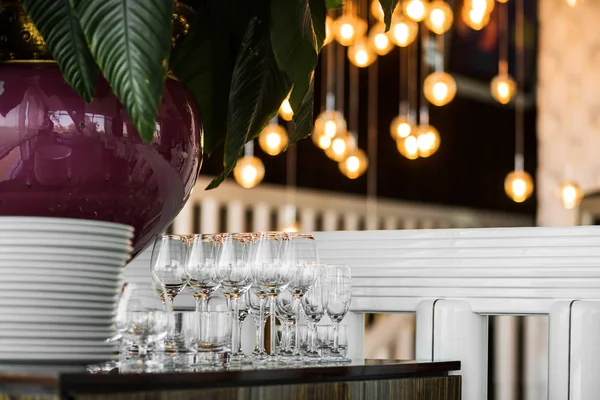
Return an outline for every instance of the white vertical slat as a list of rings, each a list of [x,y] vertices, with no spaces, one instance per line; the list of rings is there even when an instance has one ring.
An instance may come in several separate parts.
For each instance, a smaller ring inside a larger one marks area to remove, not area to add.
[[[202,199],[201,204],[201,233],[217,233],[219,226],[219,203],[213,198],[207,197]]]
[[[524,318],[524,351],[525,355],[524,364],[525,400],[546,400],[548,396],[547,386],[548,378],[548,317],[529,316]]]
[[[243,203],[238,200],[233,200],[227,203],[227,232],[234,233],[238,233],[244,231],[244,226],[243,228],[244,220]]]
[[[366,216],[366,230],[379,230],[379,218],[377,214],[372,213],[372,214]]]
[[[343,215],[344,230],[351,231],[353,231],[358,230],[359,226],[359,216],[357,213],[353,212],[348,212]]]
[[[421,223],[421,228],[424,229],[433,229],[436,227],[435,224],[435,220],[434,220],[430,218],[424,218]]]
[[[301,208],[299,212],[299,219],[301,230],[305,232],[312,232],[316,230],[316,214],[314,209],[306,207],[308,208]]]
[[[185,205],[181,211],[173,222],[173,233],[181,235],[186,235],[194,233],[194,227],[193,212],[194,204],[191,198]]]
[[[323,230],[326,231],[336,231],[338,227],[337,226],[337,214],[335,210],[326,210],[323,214]]]
[[[391,216],[386,216],[388,217],[384,217],[384,229],[387,230],[395,230],[397,226],[397,221],[395,217]]]
[[[417,229],[417,220],[413,218],[409,217],[404,217],[401,221],[400,220],[401,224],[402,229],[410,230],[413,229]]]
[[[269,231],[270,217],[269,208],[268,204],[264,202],[261,202],[254,205],[253,212],[253,216],[252,227],[249,227],[250,230],[254,232],[260,232]]]
[[[494,388],[496,400],[516,400],[518,395],[518,345],[518,318],[513,316],[496,316],[494,330],[495,334],[494,355],[494,369],[495,373],[494,380],[495,386]]]
[[[416,320],[414,314],[398,314],[393,316],[398,322],[396,323],[397,327],[396,332],[396,341],[395,352],[393,356],[394,359],[405,360],[411,360],[415,359],[415,324]]]

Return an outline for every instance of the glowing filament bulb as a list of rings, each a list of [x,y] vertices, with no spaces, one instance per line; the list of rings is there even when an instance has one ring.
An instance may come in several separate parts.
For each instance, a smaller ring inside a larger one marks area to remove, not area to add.
[[[368,39],[370,48],[378,55],[386,55],[393,49],[394,45],[390,38],[389,34],[385,32],[385,26],[383,23],[379,23],[370,28]]]
[[[395,15],[392,20],[391,30],[391,39],[394,44],[401,47],[405,47],[409,45],[414,41],[417,36],[418,32],[418,24],[402,15]]]
[[[286,121],[291,121],[293,117],[294,113],[289,102],[289,94],[288,96],[282,103],[279,109],[278,113],[280,117]]]
[[[423,0],[409,0],[402,3],[404,13],[412,20],[418,22],[423,21],[427,17],[428,9],[426,2]]]
[[[455,80],[450,74],[442,72],[435,72],[426,77],[423,88],[424,94],[428,101],[437,106],[442,106],[448,104],[455,97],[457,88]]]
[[[358,148],[348,154],[344,160],[339,163],[339,167],[342,173],[347,177],[351,179],[355,179],[362,175],[366,170],[368,165],[368,161],[365,152]]]
[[[515,202],[519,203],[523,202],[529,198],[533,191],[533,180],[527,172],[523,170],[515,170],[508,174],[505,179],[504,185],[506,194]]]
[[[238,160],[237,164],[233,171],[234,178],[243,188],[251,188],[257,186],[261,182],[264,177],[265,171],[264,165],[259,158],[252,156],[244,156]]]
[[[280,125],[275,122],[271,122],[264,129],[259,136],[258,141],[261,148],[264,151],[268,154],[274,156],[280,154],[287,145],[288,143],[288,136],[287,132],[284,127]]]
[[[516,91],[516,83],[513,78],[506,74],[500,74],[493,78],[490,84],[490,88],[492,96],[499,102],[502,104],[506,104],[510,102]]]
[[[360,39],[348,48],[348,56],[351,62],[358,67],[364,68],[372,64],[376,60],[376,55],[364,39]]]
[[[406,138],[412,133],[413,127],[406,115],[399,115],[393,119],[390,128],[390,132],[393,139],[396,140]]]
[[[578,206],[583,196],[583,193],[579,185],[573,182],[565,182],[560,188],[560,199],[563,205],[567,209],[572,209]]]
[[[437,34],[442,34],[446,32],[452,26],[453,18],[453,12],[451,7],[444,1],[435,1],[430,4],[429,10],[429,14],[424,22],[428,29]]]

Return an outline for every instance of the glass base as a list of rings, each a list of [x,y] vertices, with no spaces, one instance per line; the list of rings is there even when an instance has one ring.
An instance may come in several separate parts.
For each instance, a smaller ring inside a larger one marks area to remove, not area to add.
[[[198,367],[211,366],[225,366],[229,364],[231,359],[231,352],[227,350],[219,352],[206,352],[200,351],[196,353],[195,358],[195,362],[194,366]]]

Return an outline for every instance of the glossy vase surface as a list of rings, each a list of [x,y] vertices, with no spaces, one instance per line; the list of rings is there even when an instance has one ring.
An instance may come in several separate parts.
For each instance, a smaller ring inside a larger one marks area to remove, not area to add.
[[[156,130],[151,144],[143,142],[120,103],[105,80],[99,77],[93,102],[86,104],[65,82],[56,63],[12,63],[0,64],[0,216],[42,216],[76,218],[117,222],[131,225],[135,228],[134,255],[142,249],[154,235],[164,230],[177,215],[185,203],[195,183],[202,159],[202,129],[196,104],[191,92],[176,80],[167,79],[156,123]]]

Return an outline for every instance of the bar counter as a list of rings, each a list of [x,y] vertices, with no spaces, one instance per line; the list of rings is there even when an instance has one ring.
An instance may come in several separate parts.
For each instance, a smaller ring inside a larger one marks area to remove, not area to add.
[[[453,374],[460,370],[460,361],[426,362],[387,360],[356,360],[351,363],[345,364],[319,366],[305,365],[290,367],[273,366],[268,368],[261,366],[248,366],[241,369],[230,368],[226,370],[166,373],[122,374],[115,372],[104,374],[88,374],[83,367],[21,366],[17,367],[6,365],[0,366],[0,399],[50,399],[54,398],[96,400],[112,399],[127,400],[171,399],[182,400],[194,399],[213,400],[275,400],[284,399],[379,400],[393,399],[412,400],[459,400],[461,395],[461,376]]]

